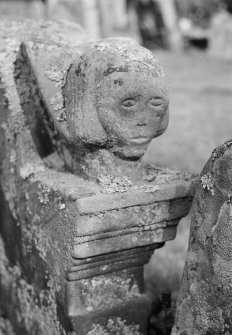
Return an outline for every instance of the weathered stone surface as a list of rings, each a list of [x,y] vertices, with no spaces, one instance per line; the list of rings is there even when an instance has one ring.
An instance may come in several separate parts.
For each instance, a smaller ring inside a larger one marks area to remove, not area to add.
[[[70,258],[69,253],[70,244],[69,236],[71,229],[63,211],[62,197],[60,193],[50,192],[46,185],[36,179],[36,174],[45,171],[43,162],[35,149],[35,145],[27,126],[25,116],[20,104],[18,93],[16,89],[14,74],[14,63],[22,39],[32,34],[47,36],[52,35],[54,39],[61,40],[66,34],[68,30],[72,30],[66,39],[67,43],[74,36],[73,43],[78,43],[78,33],[79,41],[83,38],[82,29],[76,26],[71,29],[69,25],[45,23],[38,25],[28,22],[19,24],[1,21],[0,34],[0,75],[1,81],[0,94],[1,98],[0,109],[1,127],[0,131],[1,173],[0,201],[1,207],[1,220],[0,230],[5,243],[5,250],[6,258],[1,260],[1,307],[6,317],[11,324],[16,334],[62,334],[73,329],[71,323],[66,314],[64,281],[66,268]],[[59,243],[60,239],[57,235],[64,236],[62,247]],[[57,225],[55,218],[61,224]],[[45,224],[51,221],[51,225]],[[2,258],[5,253],[1,252]]]
[[[73,265],[70,269],[70,271],[67,275],[68,280],[70,281],[84,278],[88,278],[93,276],[107,273],[135,267],[140,267],[149,261],[150,257],[154,250],[162,246],[164,244],[158,243],[145,246],[136,249],[129,249],[114,253],[110,254],[106,254],[93,257],[95,258],[75,259],[73,261]]]
[[[145,191],[141,190],[136,190],[133,192],[118,193],[110,195],[106,195],[102,194],[81,199],[77,200],[78,211],[82,214],[90,214],[98,212],[102,212],[116,209],[121,208],[125,208],[133,206],[144,205],[149,205],[153,203],[168,200],[182,198],[186,196],[190,196],[194,194],[194,186],[192,182],[181,181],[175,182],[169,185],[164,185],[150,184],[144,185]],[[152,186],[154,187],[152,190]]]
[[[145,166],[141,159],[150,141],[164,131],[168,122],[168,99],[162,71],[158,62],[149,52],[130,41],[117,39],[87,43],[85,33],[76,25],[51,23],[35,24],[26,22],[22,26],[12,22],[10,27],[1,23],[0,32],[0,75],[1,81],[0,100],[1,204],[1,234],[5,243],[6,267],[7,271],[12,268],[17,270],[7,282],[2,294],[2,307],[16,334],[64,334],[74,331],[78,334],[94,331],[98,324],[105,329],[112,328],[111,317],[118,323],[121,317],[126,327],[134,332],[132,319],[135,314],[143,334],[150,305],[144,292],[143,277],[143,264],[147,262],[154,249],[162,246],[165,241],[174,238],[178,221],[189,209],[194,190],[194,184],[191,175]],[[95,305],[88,303],[94,291]],[[22,292],[24,288],[26,293],[24,302]],[[35,321],[38,314],[41,322]]]
[[[148,298],[145,294],[141,294],[143,288],[141,286],[143,282],[142,271],[137,267],[119,272],[81,280],[77,282],[70,282],[69,285],[77,285],[81,293],[81,297],[82,305],[74,306],[74,322],[84,328],[86,334],[92,329],[94,324],[101,324],[104,328],[110,318],[115,319],[115,314],[119,318],[126,319],[128,324],[138,326],[138,330],[140,334],[146,332],[147,322],[146,317],[149,313],[150,306],[150,302]],[[103,312],[106,317],[102,320]],[[75,287],[74,291],[77,291],[77,287]],[[141,323],[141,319],[145,320]]]
[[[176,320],[176,326],[173,331],[173,335],[190,334],[198,335],[215,334],[232,334],[231,316],[232,304],[232,265],[231,261],[232,257],[231,243],[232,239],[231,224],[231,218],[232,208],[231,204],[232,174],[232,140],[226,142],[221,146],[214,150],[211,157],[205,166],[201,174],[199,186],[195,196],[192,214],[192,219],[189,246],[185,267],[181,293],[179,299]]]
[[[151,227],[155,224],[157,227],[164,222],[179,219],[183,214],[185,209],[187,215],[191,202],[191,197],[184,199],[181,198],[168,201],[164,201],[156,202],[152,204],[143,206],[143,205],[127,207],[120,210],[113,210],[101,213],[95,212],[94,215],[82,215],[78,223],[77,236],[88,236],[90,231],[95,235],[112,232],[112,233],[122,229],[130,229],[135,228],[135,222],[137,222],[137,227],[145,229]]]
[[[49,275],[47,275],[47,287],[41,283],[39,288],[34,276],[31,283],[26,280],[23,265],[18,264],[14,265],[10,262],[6,254],[4,244],[1,237],[0,242],[0,274],[1,272],[0,281],[1,288],[0,295],[1,305],[4,312],[5,320],[1,320],[0,330],[2,334],[10,335],[21,334],[25,332],[29,334],[65,334],[64,330],[60,323],[57,313],[57,304],[56,299],[57,285]],[[37,274],[39,280],[44,279],[45,271],[42,277]],[[39,271],[43,271],[42,266]],[[32,263],[30,268],[32,272]],[[39,265],[37,259],[37,266]]]

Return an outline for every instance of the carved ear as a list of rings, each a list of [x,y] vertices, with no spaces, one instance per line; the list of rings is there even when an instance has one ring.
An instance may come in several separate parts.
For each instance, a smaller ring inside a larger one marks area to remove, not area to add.
[[[36,84],[36,92],[32,94],[36,94],[45,106],[47,115],[44,115],[45,119],[47,117],[50,124],[58,133],[68,141],[70,141],[70,135],[67,123],[62,89],[67,71],[72,61],[74,55],[77,56],[77,51],[60,44],[54,42],[35,39],[25,42],[23,42],[21,46],[21,54],[23,58],[23,62],[25,63],[25,72],[30,75],[31,79],[26,81],[29,87],[31,81]]]

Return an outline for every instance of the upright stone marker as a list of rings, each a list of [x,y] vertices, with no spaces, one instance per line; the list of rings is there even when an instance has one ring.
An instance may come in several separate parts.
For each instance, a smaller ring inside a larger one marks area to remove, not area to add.
[[[173,330],[173,335],[213,335],[226,334],[228,335],[232,333],[232,228],[232,207],[231,203],[232,195],[232,140],[226,142],[221,146],[214,150],[211,157],[204,168],[201,175],[199,186],[196,193],[194,201],[189,246],[185,267],[181,293],[179,299],[176,317],[176,325]]]
[[[133,334],[146,333],[147,319],[150,312],[150,303],[144,292],[143,267],[155,249],[162,246],[164,242],[174,238],[179,219],[188,213],[194,191],[194,185],[190,176],[143,165],[141,159],[152,139],[165,131],[168,123],[168,98],[162,70],[157,60],[149,51],[126,39],[108,39],[96,42],[88,42],[84,33],[78,26],[52,23],[37,25],[27,22],[21,29],[16,23],[10,28],[1,26],[1,75],[3,100],[1,109],[3,135],[2,190],[2,205],[5,209],[1,231],[6,247],[6,257],[3,261],[5,276],[2,283],[3,307],[14,328],[26,334],[64,334],[73,331],[77,334],[114,334],[117,329]]]

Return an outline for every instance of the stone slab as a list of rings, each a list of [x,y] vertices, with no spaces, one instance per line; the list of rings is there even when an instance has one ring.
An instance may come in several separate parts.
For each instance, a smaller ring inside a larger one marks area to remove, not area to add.
[[[135,227],[144,228],[152,225],[157,224],[163,221],[169,221],[180,218],[188,214],[192,202],[192,198],[182,198],[166,201],[162,201],[142,206],[136,206],[124,208],[117,210],[108,211],[103,213],[96,213],[89,215],[81,215],[78,219],[76,226],[76,237],[81,237],[83,242],[85,236],[89,240],[95,238],[100,238],[102,234],[115,232],[119,231],[122,232]]]
[[[121,270],[127,268],[127,269],[142,265],[148,263],[149,260],[154,250],[158,248],[164,244],[161,243],[159,243],[147,246],[129,250],[123,251],[101,256],[96,256],[90,259],[76,261],[76,265],[73,265],[67,275],[67,280],[70,281],[83,279]]]
[[[91,197],[79,199],[77,201],[77,206],[80,214],[88,214],[107,211],[115,209],[130,207],[132,206],[145,205],[161,201],[174,199],[177,198],[190,197],[194,195],[195,189],[193,182],[182,181],[178,181],[171,184],[164,185],[160,185],[158,190],[152,192],[150,191],[148,192],[141,190],[131,192],[108,194],[98,194]]]
[[[172,226],[168,227],[165,223],[165,227],[140,231],[138,229],[134,232],[130,232],[129,234],[120,234],[117,236],[110,236],[106,239],[92,240],[94,241],[76,244],[74,239],[74,244],[72,256],[75,258],[86,258],[98,255],[129,249],[156,243],[168,241],[174,239],[176,234],[176,227],[179,221],[180,220],[172,221]]]

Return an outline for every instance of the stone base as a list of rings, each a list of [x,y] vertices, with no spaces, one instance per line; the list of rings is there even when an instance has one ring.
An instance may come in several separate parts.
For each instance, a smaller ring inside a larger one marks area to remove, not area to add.
[[[77,335],[97,334],[97,329],[102,328],[108,334],[114,334],[113,329],[119,327],[127,327],[131,334],[147,334],[147,324],[148,318],[151,312],[151,302],[144,292],[143,281],[143,266],[133,268],[119,271],[81,280],[73,281],[67,283],[67,288],[69,315],[73,321],[75,330]]]
[[[115,334],[115,330],[119,328],[120,329],[128,330],[128,334],[135,335],[143,334],[147,334],[148,318],[151,312],[151,302],[146,295],[142,295],[136,298],[128,300],[124,305],[119,305],[107,311],[107,310],[97,312],[93,312],[82,316],[77,316],[72,319],[74,325],[75,331],[77,335],[97,335],[100,329],[104,329],[104,334]]]

